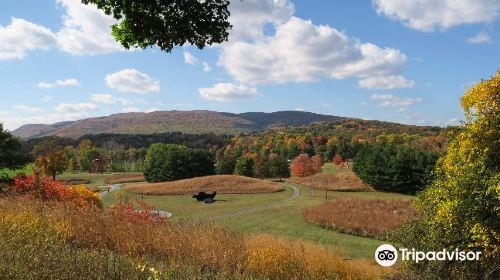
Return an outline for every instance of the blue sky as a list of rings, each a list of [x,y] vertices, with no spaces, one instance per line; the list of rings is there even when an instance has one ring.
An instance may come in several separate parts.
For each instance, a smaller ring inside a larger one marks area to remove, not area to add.
[[[231,5],[233,28],[229,42],[201,50],[188,46],[176,49],[170,54],[153,49],[126,51],[110,37],[110,25],[115,22],[91,6],[84,6],[77,0],[2,0],[0,5],[0,121],[11,130],[28,123],[48,123],[123,112],[165,110],[212,110],[230,112],[302,110],[326,114],[418,124],[441,125],[456,124],[463,118],[458,100],[468,86],[495,73],[499,68],[500,0],[413,0],[308,1],[304,0],[254,0],[234,1]]]

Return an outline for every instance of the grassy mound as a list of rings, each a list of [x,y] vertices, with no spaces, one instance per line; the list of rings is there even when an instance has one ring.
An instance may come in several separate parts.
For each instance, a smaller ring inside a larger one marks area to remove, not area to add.
[[[371,191],[371,188],[361,181],[361,179],[351,172],[343,172],[334,174],[328,173],[321,173],[313,176],[305,177],[293,177],[288,180],[290,182],[299,184],[314,188],[315,189],[323,190],[326,188],[330,191]]]
[[[334,229],[342,232],[365,236],[380,238],[384,238],[387,232],[396,228],[404,223],[416,218],[418,213],[411,207],[411,201],[405,200],[389,200],[347,199],[340,199],[333,202],[328,202],[314,206],[304,211],[304,218],[308,221],[326,228]]]
[[[193,194],[202,191],[208,192],[217,191],[218,193],[231,194],[269,193],[283,190],[282,185],[276,183],[258,179],[232,175],[216,175],[212,176],[200,177],[175,181],[170,182],[150,183],[136,183],[125,186],[125,190],[131,193],[153,195],[174,195]]]

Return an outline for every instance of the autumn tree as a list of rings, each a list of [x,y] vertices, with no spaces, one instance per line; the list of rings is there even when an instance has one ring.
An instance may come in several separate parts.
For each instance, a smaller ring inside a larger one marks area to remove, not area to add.
[[[333,157],[332,163],[337,166],[341,165],[344,161],[341,155],[337,153],[336,155],[335,153],[334,159]]]
[[[314,174],[319,173],[322,171],[323,161],[321,157],[322,156],[316,155],[311,158],[311,162]]]
[[[33,147],[32,154],[35,158],[35,167],[47,176],[51,176],[54,181],[57,174],[60,174],[65,171],[68,165],[68,160],[64,148],[58,144],[55,140],[46,140],[41,142]]]
[[[308,154],[301,154],[298,156],[292,161],[291,166],[291,170],[292,176],[303,177],[310,176],[315,174],[321,171],[321,168],[318,162],[317,158],[313,160],[314,159],[310,158]],[[319,165],[319,170],[318,168]]]
[[[115,1],[103,0],[81,0],[85,4],[94,4],[105,13],[114,17],[120,22],[112,26],[112,33],[116,40],[122,44],[125,48],[136,47],[144,48],[156,45],[162,50],[169,52],[176,46],[182,46],[187,43],[196,46],[201,49],[206,46],[227,41],[231,26],[229,22],[229,0],[206,0],[202,1],[196,0],[170,1],[144,0]]]
[[[399,240],[405,248],[414,248],[420,251],[436,251],[444,249],[453,250],[457,249],[483,253],[479,261],[459,262],[461,261],[407,263],[409,267],[426,278],[439,279],[500,279],[500,137],[500,71],[489,80],[484,80],[469,89],[461,99],[461,105],[465,113],[466,122],[450,143],[446,153],[438,161],[435,169],[436,180],[419,195],[416,205],[421,218],[403,230]]]

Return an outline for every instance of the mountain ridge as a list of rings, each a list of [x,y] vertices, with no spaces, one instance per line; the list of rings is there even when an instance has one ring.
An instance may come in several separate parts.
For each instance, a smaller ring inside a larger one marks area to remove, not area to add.
[[[307,125],[349,119],[337,116],[298,111],[282,111],[267,113],[262,112],[230,113],[205,110],[183,111],[172,110],[174,111],[158,111],[146,113],[141,112],[112,114],[108,116],[95,117],[72,121],[68,121],[51,124],[26,124],[13,131],[13,134],[24,139],[38,138],[48,136],[57,136],[75,138],[88,134],[117,133],[115,134],[149,134],[171,132],[180,132],[189,134],[212,133],[222,135],[246,133],[267,129]]]

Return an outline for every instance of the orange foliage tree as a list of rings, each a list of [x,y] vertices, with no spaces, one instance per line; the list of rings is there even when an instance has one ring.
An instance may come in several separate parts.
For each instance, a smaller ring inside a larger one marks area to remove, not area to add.
[[[313,156],[311,159],[307,154],[300,154],[292,161],[291,168],[292,176],[300,177],[304,177],[313,175],[321,171],[322,162],[321,157],[317,156]]]
[[[332,161],[333,164],[338,166],[339,165],[343,163],[344,161],[341,155],[337,153],[337,155],[336,153]]]

